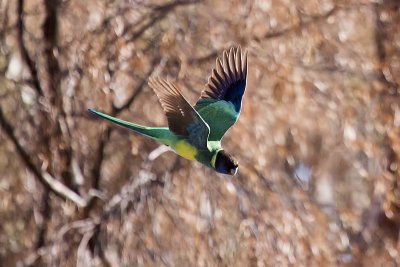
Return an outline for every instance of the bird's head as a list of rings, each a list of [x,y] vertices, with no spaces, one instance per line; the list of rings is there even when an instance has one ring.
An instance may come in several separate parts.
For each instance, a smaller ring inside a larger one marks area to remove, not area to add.
[[[229,154],[223,150],[221,150],[217,152],[215,160],[215,170],[220,173],[231,175],[235,175],[238,169],[238,164],[236,160]]]

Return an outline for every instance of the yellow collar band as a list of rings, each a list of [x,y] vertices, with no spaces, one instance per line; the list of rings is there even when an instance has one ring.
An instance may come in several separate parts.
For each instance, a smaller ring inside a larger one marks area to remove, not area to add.
[[[216,151],[212,157],[211,161],[211,165],[214,169],[215,167],[216,159],[217,155],[219,152],[219,151],[223,150],[222,148],[217,150]]]

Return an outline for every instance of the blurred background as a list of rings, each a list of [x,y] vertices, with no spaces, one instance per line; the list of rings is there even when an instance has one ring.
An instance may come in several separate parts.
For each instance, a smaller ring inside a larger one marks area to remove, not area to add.
[[[400,128],[400,2],[395,0],[251,1],[224,1],[58,0],[0,0],[0,265],[5,266],[386,266],[398,266],[400,262],[400,182],[399,178]],[[223,144],[240,162],[239,174],[232,178],[218,174],[196,163],[180,158],[157,143],[89,115],[86,108],[96,108],[117,117],[145,125],[166,126],[166,120],[157,98],[147,85],[149,76],[163,76],[175,81],[192,104],[196,101],[214,66],[216,57],[233,45],[240,45],[249,52],[249,78],[240,119],[223,140]]]

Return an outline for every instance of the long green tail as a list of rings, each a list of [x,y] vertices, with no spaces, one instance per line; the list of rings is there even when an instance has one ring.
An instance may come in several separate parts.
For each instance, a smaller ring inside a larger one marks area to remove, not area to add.
[[[134,131],[135,132],[144,135],[168,145],[169,145],[172,140],[173,140],[174,136],[170,130],[166,127],[148,127],[129,122],[116,118],[95,110],[93,109],[88,109],[88,111],[94,114],[119,125]]]

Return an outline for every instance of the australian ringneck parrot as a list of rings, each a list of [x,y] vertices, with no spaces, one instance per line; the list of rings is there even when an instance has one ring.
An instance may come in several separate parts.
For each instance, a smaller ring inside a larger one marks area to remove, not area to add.
[[[215,67],[199,99],[194,107],[187,101],[178,89],[172,82],[159,78],[149,78],[149,85],[154,91],[159,99],[166,115],[169,127],[148,127],[125,121],[89,108],[89,111],[103,118],[160,142],[170,147],[179,155],[190,160],[195,160],[220,173],[233,175],[237,173],[238,165],[236,160],[221,147],[221,140],[226,132],[237,120],[241,111],[242,99],[246,87],[247,77],[247,52],[242,52],[242,48],[238,47],[223,52],[222,58],[217,58]]]

